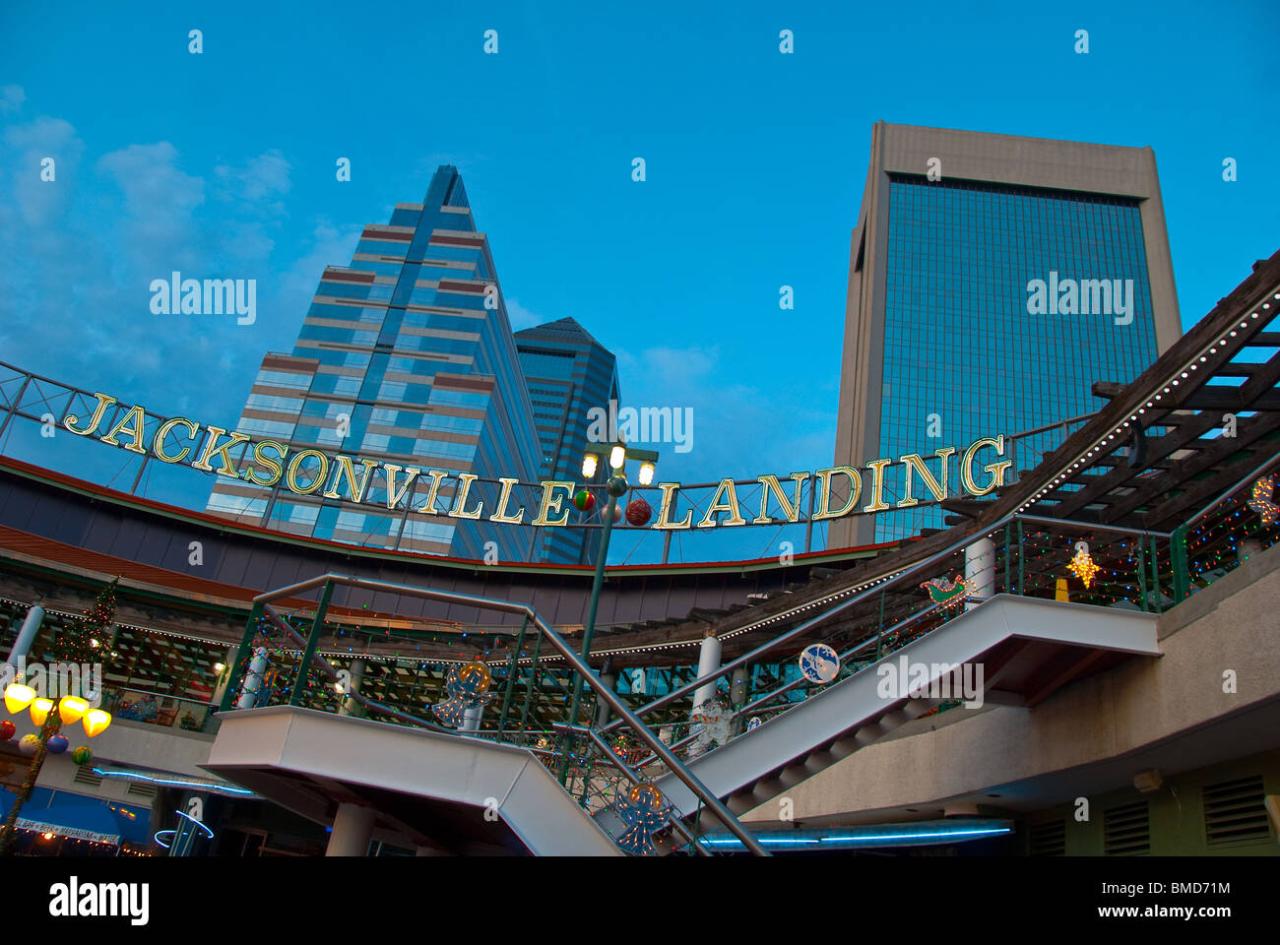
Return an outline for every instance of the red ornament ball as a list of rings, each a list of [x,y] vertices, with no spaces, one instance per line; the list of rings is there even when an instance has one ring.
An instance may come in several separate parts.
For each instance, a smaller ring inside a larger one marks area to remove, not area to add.
[[[652,515],[652,507],[642,498],[636,498],[627,505],[626,512],[626,517],[629,524],[638,527],[644,526],[649,522]]]
[[[4,720],[0,722],[0,741],[7,741],[11,739],[16,732],[16,727],[12,721]]]
[[[590,512],[594,507],[596,503],[595,495],[585,489],[579,491],[574,495],[573,502],[576,508],[582,511]]]

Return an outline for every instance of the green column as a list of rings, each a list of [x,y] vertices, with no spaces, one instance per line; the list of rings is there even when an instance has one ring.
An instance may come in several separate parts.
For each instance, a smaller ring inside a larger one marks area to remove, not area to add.
[[[1135,548],[1137,559],[1137,574],[1139,589],[1141,608],[1144,612],[1150,611],[1147,589],[1146,576],[1145,545],[1140,535],[1135,538]]]
[[[1187,528],[1184,524],[1174,529],[1170,541],[1170,551],[1173,585],[1173,597],[1175,604],[1184,601],[1189,595],[1189,569],[1187,539]]]
[[[524,616],[521,627],[514,643],[511,657],[509,663],[506,683],[498,725],[498,741],[502,741],[505,729],[505,723],[511,703],[518,672],[518,657],[523,644],[528,623],[528,617]]]
[[[252,642],[256,633],[258,623],[263,613],[264,605],[260,602],[255,602],[252,607],[245,630],[238,648],[234,664],[230,667],[228,681],[219,706],[219,711],[229,711],[233,698],[243,679],[243,674],[240,670],[241,665],[245,665],[250,653]]]
[[[1150,540],[1150,562],[1153,594],[1152,599],[1152,607],[1157,614],[1162,612],[1162,594],[1159,573],[1158,549],[1156,538],[1151,535]]]
[[[312,625],[295,678],[294,684],[289,703],[293,707],[300,703],[305,687],[311,661],[317,647],[319,638],[323,629],[325,616],[332,596],[334,586],[332,581],[325,581]]]

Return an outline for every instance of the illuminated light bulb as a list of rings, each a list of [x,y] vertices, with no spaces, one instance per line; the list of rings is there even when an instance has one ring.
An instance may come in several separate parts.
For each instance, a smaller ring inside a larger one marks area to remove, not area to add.
[[[619,444],[611,448],[609,458],[609,462],[612,469],[617,470],[623,466],[626,458],[625,448]]]
[[[37,698],[30,704],[30,715],[35,726],[43,726],[54,706],[54,702],[46,698]]]
[[[71,724],[81,719],[90,708],[88,701],[78,696],[66,696],[61,699],[58,705],[59,716],[64,724]]]
[[[7,710],[12,714],[16,714],[25,710],[38,695],[33,688],[22,683],[15,682],[10,684],[5,690],[4,699]]]
[[[582,473],[585,479],[589,479],[594,476],[598,465],[598,456],[593,453],[585,453],[582,465]]]
[[[655,473],[655,463],[648,461],[641,464],[639,472],[639,483],[643,486],[647,486],[652,483]]]
[[[110,713],[101,709],[92,709],[83,716],[82,723],[86,734],[91,738],[96,736],[107,730],[111,723],[112,717]]]

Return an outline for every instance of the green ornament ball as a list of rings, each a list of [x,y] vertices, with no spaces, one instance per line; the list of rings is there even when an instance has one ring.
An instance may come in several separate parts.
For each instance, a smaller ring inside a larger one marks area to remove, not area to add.
[[[74,763],[79,766],[83,766],[92,760],[93,754],[90,748],[82,745],[75,748],[71,753],[71,758]]]

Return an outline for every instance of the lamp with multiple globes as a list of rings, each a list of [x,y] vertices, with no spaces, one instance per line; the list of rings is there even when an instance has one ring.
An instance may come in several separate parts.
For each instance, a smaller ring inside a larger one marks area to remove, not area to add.
[[[112,720],[111,712],[91,707],[89,702],[80,696],[68,695],[55,700],[39,696],[33,688],[20,681],[15,681],[7,686],[4,693],[5,706],[10,713],[15,715],[29,709],[32,721],[40,729],[38,734],[23,736],[34,741],[33,756],[26,776],[14,799],[0,832],[0,855],[10,852],[17,833],[17,821],[23,805],[29,799],[46,757],[51,752],[60,753],[67,748],[67,739],[60,734],[61,725],[81,721],[87,736],[93,738],[107,730]]]

